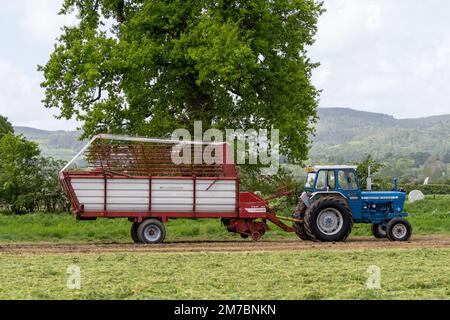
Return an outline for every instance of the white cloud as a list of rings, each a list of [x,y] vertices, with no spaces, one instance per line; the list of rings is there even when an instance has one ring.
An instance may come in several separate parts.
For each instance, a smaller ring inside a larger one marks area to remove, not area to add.
[[[450,113],[450,96],[447,92],[450,81],[450,35],[448,31],[450,12],[450,2],[445,0],[325,0],[326,13],[320,18],[316,43],[310,50],[310,57],[322,64],[314,73],[313,81],[323,91],[320,106],[343,106],[375,112],[382,112],[399,117],[414,117]],[[62,26],[77,22],[74,16],[66,17],[57,15],[63,0],[18,0],[5,2],[0,13],[0,24],[5,23],[0,30],[0,38],[7,39],[7,46],[0,47],[0,114],[7,115],[14,125],[24,125],[47,129],[72,129],[76,127],[75,122],[54,119],[52,110],[45,109],[42,105],[43,90],[39,86],[42,76],[35,71],[35,65],[45,63]]]
[[[66,15],[57,15],[61,7],[63,0],[24,0],[23,11],[23,15],[21,21],[21,26],[29,35],[29,39],[34,42],[44,44],[53,44],[55,40],[60,33],[60,28],[65,25],[72,25],[76,23],[76,19],[74,15],[64,16]]]
[[[368,15],[366,23],[367,28],[370,30],[375,30],[380,29],[381,25],[381,8],[377,5],[373,3],[369,5],[367,11],[368,11]]]
[[[443,0],[431,0],[426,2],[419,0],[325,0],[326,13],[322,16],[318,26],[317,43],[309,50],[313,59],[322,63],[319,69],[314,72],[313,81],[323,91],[320,105],[324,107],[343,106],[370,111],[387,113],[399,117],[414,117],[450,113],[450,95],[447,94],[450,77],[450,36],[448,32],[448,18],[450,14],[450,2]]]
[[[19,126],[28,126],[42,129],[53,130],[68,130],[76,127],[76,121],[58,120],[53,117],[54,112],[43,107],[41,101],[43,97],[43,92],[39,85],[41,79],[29,76],[24,72],[9,62],[4,61],[0,61],[0,114],[7,117],[12,124]]]

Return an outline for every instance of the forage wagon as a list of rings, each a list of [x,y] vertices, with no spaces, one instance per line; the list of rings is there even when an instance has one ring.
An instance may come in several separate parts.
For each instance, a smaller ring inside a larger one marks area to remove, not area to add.
[[[304,192],[292,218],[278,216],[268,205],[269,199],[264,199],[252,192],[242,192],[236,167],[232,160],[230,146],[225,143],[214,143],[215,157],[223,160],[216,162],[205,161],[202,156],[206,145],[199,142],[188,142],[101,134],[94,137],[60,172],[60,179],[71,203],[73,212],[79,220],[93,220],[97,218],[127,218],[131,223],[131,238],[137,243],[153,244],[163,242],[166,234],[165,223],[171,219],[210,218],[220,219],[229,232],[239,233],[243,238],[249,237],[258,241],[268,229],[268,220],[288,232],[296,232],[300,238],[317,241],[343,241],[350,233],[353,222],[372,223],[375,237],[387,237],[391,240],[408,240],[411,233],[411,226],[402,217],[407,215],[403,211],[404,193],[395,191],[391,193],[376,194],[363,193],[359,188],[354,168],[340,167],[310,170]],[[189,153],[190,163],[173,161],[174,152],[180,152],[180,146]],[[293,226],[286,225],[283,221],[293,221]]]

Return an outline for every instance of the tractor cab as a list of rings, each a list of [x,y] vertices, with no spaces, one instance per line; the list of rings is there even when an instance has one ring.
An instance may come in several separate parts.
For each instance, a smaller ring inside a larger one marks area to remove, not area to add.
[[[356,171],[357,166],[342,166],[316,166],[307,168],[307,177],[302,194],[293,217],[301,220],[294,225],[299,229],[298,235],[303,239],[317,239],[323,241],[341,241],[347,237],[354,223],[371,223],[374,236],[378,238],[388,237],[390,240],[403,241],[410,239],[411,227],[408,221],[402,218],[408,215],[404,211],[405,193],[397,191],[396,179],[394,185],[394,191],[361,191]]]
[[[314,192],[333,191],[346,193],[350,191],[360,190],[356,172],[356,166],[316,166],[314,167],[308,167],[308,173],[306,182],[304,187],[305,191]]]
[[[307,168],[308,176],[304,188],[305,192],[314,198],[328,194],[334,194],[341,197],[346,200],[347,203],[352,211],[354,217],[360,213],[361,209],[361,191],[356,172],[356,166],[340,165],[342,166],[316,166]]]

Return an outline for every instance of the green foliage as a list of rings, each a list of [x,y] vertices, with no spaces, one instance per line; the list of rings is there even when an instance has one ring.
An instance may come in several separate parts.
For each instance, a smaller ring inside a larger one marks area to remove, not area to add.
[[[443,162],[447,164],[450,164],[450,150],[444,155],[443,160]]]
[[[41,84],[46,89],[45,106],[59,109],[61,118],[75,117],[84,123],[84,137],[100,132],[124,133],[158,137],[165,137],[178,127],[192,129],[194,121],[201,120],[204,127],[254,129],[274,127],[280,131],[282,153],[290,156],[290,161],[300,161],[306,157],[309,137],[313,130],[311,124],[315,122],[318,92],[310,82],[311,72],[317,65],[307,58],[307,46],[313,45],[318,17],[323,12],[322,5],[314,0],[239,1],[181,0],[171,1],[153,0],[137,1],[109,0],[87,1],[65,0],[61,14],[77,11],[80,21],[76,27],[65,27],[47,64],[41,67],[46,80]],[[106,19],[111,28],[106,30]]]
[[[62,210],[68,210],[66,199],[58,180],[58,169],[62,166],[62,162],[49,158],[41,157],[39,149],[36,143],[28,141],[22,136],[16,136],[11,133],[7,133],[0,140],[0,205],[15,213],[24,212],[33,212],[38,208],[42,208],[49,211]]]
[[[14,130],[11,124],[6,117],[0,115],[0,139],[4,135],[8,133],[14,133]]]
[[[279,198],[272,199],[270,202],[270,206],[280,214],[290,215],[291,212],[297,201],[298,196],[301,192],[303,188],[303,184],[296,179],[286,167],[280,167],[278,173],[275,175],[267,176],[261,175],[259,169],[253,166],[245,166],[239,168],[239,174],[241,186],[240,185],[241,191],[245,191],[258,192],[262,198],[266,198],[272,196],[280,195]],[[280,196],[285,192],[291,192],[291,194],[286,196]]]
[[[369,172],[369,166],[370,168],[371,176],[376,175],[384,166],[384,164],[380,162],[373,159],[371,155],[368,155],[364,160],[358,163],[356,163],[357,165],[357,173],[360,185],[362,186],[367,180]]]
[[[430,184],[426,185],[420,184],[401,184],[400,186],[406,190],[408,192],[409,192],[416,189],[421,191],[425,194],[430,195],[446,195],[450,194],[450,184]]]
[[[0,199],[10,206],[10,210],[18,213],[22,207],[32,211],[33,202],[36,195],[36,191],[39,187],[38,182],[33,177],[36,172],[39,153],[37,144],[26,140],[20,136],[16,136],[11,133],[6,133],[0,140]]]
[[[414,153],[410,153],[409,157],[415,161],[415,165],[418,167],[424,164],[431,155],[429,152],[412,152]]]

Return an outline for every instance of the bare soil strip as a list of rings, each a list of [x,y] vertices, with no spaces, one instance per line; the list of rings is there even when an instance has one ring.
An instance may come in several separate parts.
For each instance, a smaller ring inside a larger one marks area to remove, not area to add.
[[[76,243],[72,244],[62,243],[6,243],[0,244],[0,254],[34,254],[53,253],[57,254],[66,253],[121,253],[126,252],[159,253],[184,252],[231,252],[254,251],[291,251],[314,250],[344,250],[367,249],[386,249],[399,248],[403,249],[420,248],[443,248],[450,249],[450,236],[414,236],[410,242],[392,242],[385,240],[379,240],[368,237],[357,237],[351,238],[345,242],[335,243],[323,243],[295,240],[268,240],[256,242],[244,240],[242,241],[196,241],[168,242],[156,245],[148,245],[125,243]]]

